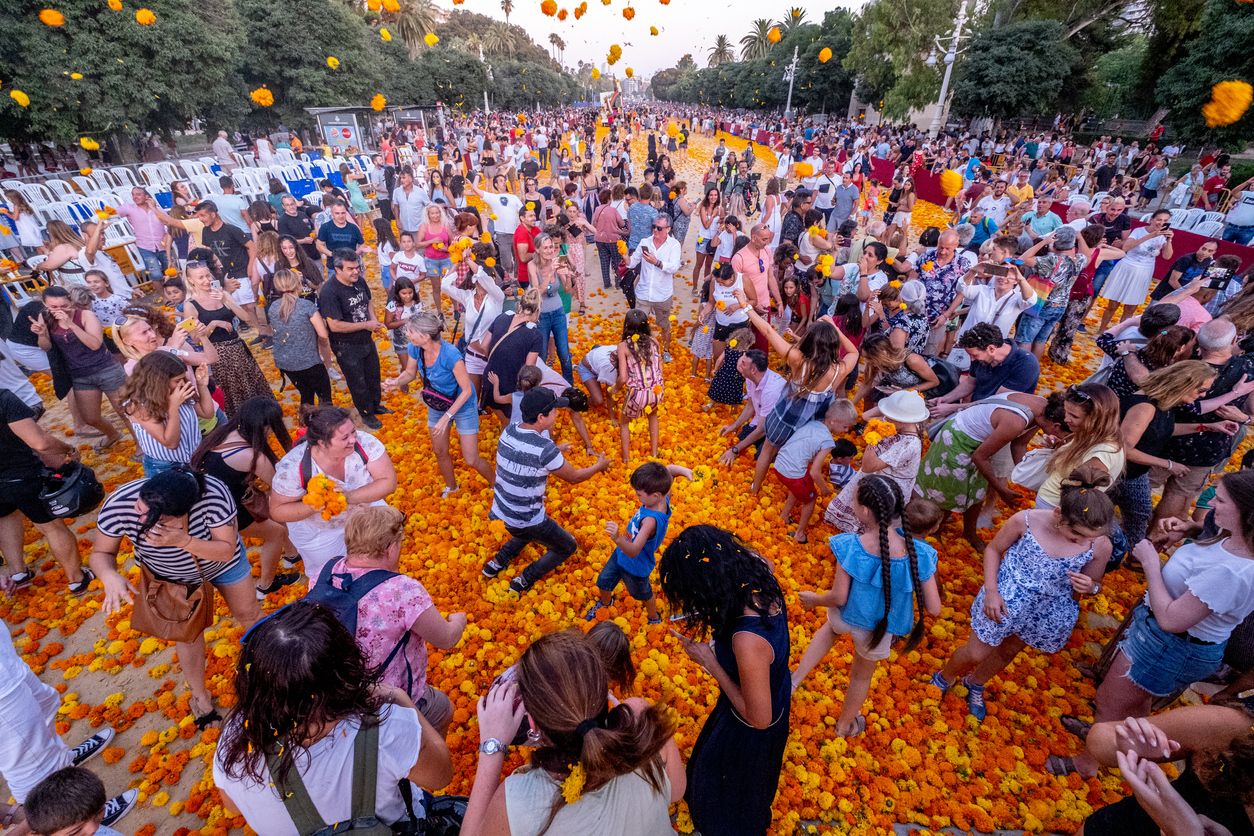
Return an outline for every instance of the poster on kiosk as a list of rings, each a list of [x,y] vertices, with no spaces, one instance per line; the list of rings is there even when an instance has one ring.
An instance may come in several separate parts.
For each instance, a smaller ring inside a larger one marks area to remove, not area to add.
[[[346,155],[351,148],[355,153],[363,148],[359,126],[355,114],[327,114],[318,116],[325,142],[333,151],[337,155]]]

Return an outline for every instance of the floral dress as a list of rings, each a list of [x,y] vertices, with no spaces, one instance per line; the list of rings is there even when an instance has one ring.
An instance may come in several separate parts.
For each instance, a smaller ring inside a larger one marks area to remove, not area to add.
[[[889,465],[878,473],[892,479],[900,486],[903,496],[909,498],[914,494],[916,476],[922,454],[922,442],[918,435],[900,433],[883,440],[872,448],[877,456]],[[829,503],[823,518],[842,532],[861,534],[864,528],[855,515],[852,507],[858,484],[863,474],[859,470]]]
[[[663,373],[659,348],[655,340],[650,350],[647,365],[642,365],[635,352],[629,349],[625,350],[627,366],[626,396],[623,408],[623,420],[633,420],[651,412],[662,399],[663,391]]]
[[[699,318],[693,327],[689,342],[690,353],[697,359],[711,360],[713,356],[713,313]]]
[[[1007,551],[998,570],[998,590],[1006,604],[1007,614],[1001,623],[994,622],[983,613],[985,593],[982,588],[971,606],[971,624],[974,634],[985,644],[996,647],[1009,636],[1016,636],[1029,646],[1044,653],[1054,653],[1062,649],[1070,637],[1079,616],[1079,606],[1073,595],[1067,572],[1080,572],[1093,556],[1093,547],[1074,557],[1056,557],[1047,553],[1032,533],[1031,525],[1025,521],[1025,532]]]
[[[906,347],[910,353],[924,354],[930,333],[930,327],[927,317],[921,314],[915,314],[904,311],[899,311],[887,317],[886,332],[890,333],[897,328],[902,330],[907,334]]]

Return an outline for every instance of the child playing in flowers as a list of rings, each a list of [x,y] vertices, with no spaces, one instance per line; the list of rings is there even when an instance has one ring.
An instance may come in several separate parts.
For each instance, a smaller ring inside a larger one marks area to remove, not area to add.
[[[621,342],[618,347],[619,381],[626,391],[620,418],[620,433],[622,458],[625,464],[630,458],[630,422],[643,416],[647,416],[652,457],[658,457],[659,431],[657,408],[663,397],[664,388],[660,346],[652,336],[648,316],[645,311],[632,308],[625,315]]]
[[[741,327],[731,333],[727,341],[727,348],[719,354],[713,365],[712,378],[707,388],[708,400],[702,411],[708,411],[718,404],[740,405],[744,398],[744,377],[737,368],[738,359],[754,346],[753,333],[748,327]]]
[[[692,479],[692,470],[676,465],[666,466],[656,462],[646,462],[631,472],[630,483],[641,506],[629,521],[625,534],[621,533],[617,522],[607,521],[604,526],[607,534],[615,544],[615,549],[597,577],[596,584],[599,591],[599,600],[593,603],[585,615],[586,620],[594,620],[598,611],[611,603],[613,593],[621,581],[633,599],[644,603],[649,624],[657,624],[661,621],[649,578],[656,564],[656,552],[665,536],[671,514],[670,494],[674,475]]]
[[[814,636],[792,678],[794,691],[830,650],[839,634],[850,634],[854,645],[853,667],[835,732],[841,737],[858,736],[866,729],[866,719],[861,713],[878,662],[888,658],[894,637],[908,636],[904,650],[914,649],[924,635],[924,611],[936,618],[942,609],[936,578],[937,550],[913,536],[904,518],[905,501],[896,481],[876,473],[859,480],[852,507],[863,529],[862,534],[843,533],[829,539],[837,564],[833,588],[825,594],[805,590],[798,595],[804,608],[826,607],[828,620]]]
[[[1063,480],[1059,506],[1051,510],[1020,511],[1008,519],[984,551],[984,584],[971,606],[971,637],[930,680],[944,695],[960,678],[967,691],[967,703],[971,715],[981,722],[986,715],[985,683],[1008,665],[1026,645],[1051,655],[1064,648],[1080,615],[1077,596],[1097,593],[1112,549],[1108,535],[1115,510],[1103,489],[1111,480],[1104,468],[1083,464]]]
[[[877,404],[881,414],[892,427],[892,434],[884,436],[889,430],[872,433],[867,440],[859,470],[827,507],[824,517],[841,532],[862,533],[862,524],[854,511],[854,499],[859,481],[867,475],[877,473],[887,476],[896,482],[904,496],[912,496],[922,454],[922,445],[917,426],[928,419],[928,410],[923,398],[916,392],[905,390],[891,394]]]
[[[828,496],[836,492],[824,477],[824,464],[837,443],[833,436],[848,432],[857,420],[857,410],[848,399],[836,399],[829,404],[824,414],[798,428],[792,436],[781,448],[773,464],[776,476],[789,492],[781,511],[781,518],[786,525],[790,522],[794,506],[801,502],[798,523],[792,538],[799,543],[808,543],[807,530],[818,495]]]
[[[585,354],[583,360],[575,367],[581,381],[588,389],[588,396],[591,404],[600,407],[603,403],[613,422],[617,425],[618,416],[613,407],[611,395],[618,382],[618,345],[596,345]]]
[[[707,277],[702,284],[700,295],[700,308],[689,339],[689,348],[692,355],[692,368],[691,377],[702,378],[708,381],[713,373],[712,366],[714,331],[715,321],[712,302],[713,278]],[[701,374],[701,363],[705,362],[705,375]]]
[[[510,424],[519,424],[522,420],[521,402],[526,392],[539,386],[550,389],[556,395],[567,400],[571,419],[588,453],[594,453],[589,433],[581,414],[587,411],[589,404],[587,395],[578,387],[570,386],[560,374],[540,361],[537,365],[524,365],[517,374],[515,391],[508,395],[501,394],[499,376],[494,372],[489,372],[487,378],[492,387],[493,401],[500,407],[510,409]],[[569,449],[569,444],[558,444],[559,449],[564,452]],[[547,429],[542,435],[549,436]]]
[[[391,284],[385,309],[384,326],[390,330],[392,345],[397,355],[399,367],[403,370],[409,361],[409,342],[405,333],[405,325],[409,318],[422,311],[423,307],[413,282],[409,278],[398,277]],[[408,393],[408,384],[399,387],[403,393]]]

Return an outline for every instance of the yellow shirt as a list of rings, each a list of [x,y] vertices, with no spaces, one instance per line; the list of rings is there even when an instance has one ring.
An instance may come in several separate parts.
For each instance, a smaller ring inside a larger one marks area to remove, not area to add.
[[[1106,467],[1111,477],[1111,484],[1118,482],[1124,468],[1125,460],[1125,455],[1122,449],[1112,444],[1106,443],[1091,447],[1079,461],[1083,463],[1091,459],[1096,459]],[[1038,492],[1038,499],[1053,507],[1057,507],[1060,502],[1061,481],[1066,474],[1057,474],[1050,471],[1045,481]]]
[[[1010,194],[1016,203],[1020,203],[1027,200],[1031,200],[1034,196],[1034,191],[1030,183],[1026,183],[1022,186],[1018,186],[1013,184],[1007,187],[1007,193]]]

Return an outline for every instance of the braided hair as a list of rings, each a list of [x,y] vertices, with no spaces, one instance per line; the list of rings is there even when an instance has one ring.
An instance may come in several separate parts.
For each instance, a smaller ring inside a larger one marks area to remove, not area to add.
[[[879,643],[887,630],[889,613],[892,605],[892,579],[891,566],[890,531],[894,521],[900,521],[907,554],[909,559],[914,605],[919,612],[905,646],[906,650],[914,649],[922,638],[924,625],[923,599],[916,546],[903,516],[905,501],[901,488],[894,480],[879,474],[871,474],[858,483],[857,502],[870,510],[876,522],[879,535],[879,551],[884,601],[884,613],[874,629],[871,640],[873,646]]]

